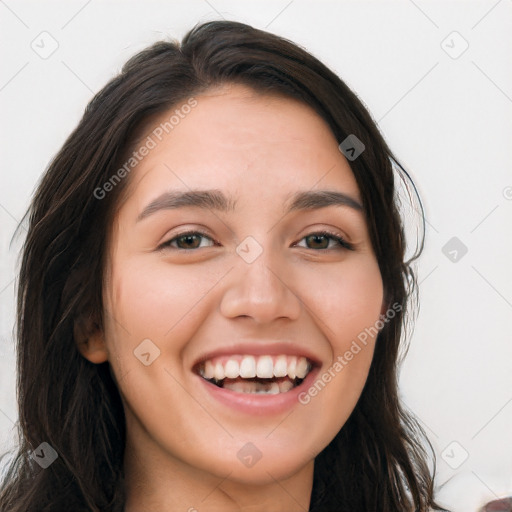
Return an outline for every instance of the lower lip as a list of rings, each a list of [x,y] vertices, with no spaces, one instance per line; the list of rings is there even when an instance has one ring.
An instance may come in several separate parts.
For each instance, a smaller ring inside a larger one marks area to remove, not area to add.
[[[267,415],[279,414],[288,410],[297,405],[301,405],[298,398],[301,393],[307,390],[314,381],[315,377],[320,368],[313,368],[300,385],[284,393],[272,394],[240,393],[227,389],[221,388],[213,384],[199,376],[197,376],[211,395],[221,403],[240,412],[248,414]]]

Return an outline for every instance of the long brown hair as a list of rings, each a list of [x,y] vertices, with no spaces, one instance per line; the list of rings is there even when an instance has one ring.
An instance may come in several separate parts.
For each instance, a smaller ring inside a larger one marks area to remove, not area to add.
[[[245,84],[256,91],[293,97],[312,107],[327,122],[339,143],[352,134],[365,144],[365,151],[350,164],[361,194],[371,240],[381,272],[387,303],[403,306],[381,330],[366,385],[352,415],[331,443],[316,457],[310,511],[425,511],[436,506],[433,500],[433,480],[429,468],[431,448],[418,423],[402,407],[397,392],[397,364],[401,338],[409,303],[417,287],[411,263],[423,250],[423,238],[412,259],[405,261],[405,236],[397,205],[394,173],[415,189],[410,177],[394,157],[363,104],[339,77],[306,51],[288,40],[237,22],[217,21],[196,26],[180,42],[158,42],[130,59],[119,74],[92,99],[78,125],[45,171],[28,211],[29,227],[23,250],[18,286],[17,319],[17,381],[19,412],[19,448],[5,475],[0,494],[0,511],[123,511],[124,501],[123,457],[125,438],[125,420],[121,400],[107,363],[93,365],[78,353],[75,336],[77,327],[89,320],[103,327],[102,287],[108,233],[121,193],[130,179],[122,180],[103,198],[97,192],[123,164],[143,126],[148,119],[213,86],[229,83]],[[59,456],[46,470],[34,462],[33,452],[45,441]]]

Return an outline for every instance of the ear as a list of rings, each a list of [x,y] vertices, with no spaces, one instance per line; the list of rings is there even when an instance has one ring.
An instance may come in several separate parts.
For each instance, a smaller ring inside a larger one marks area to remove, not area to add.
[[[74,337],[77,348],[81,355],[92,363],[99,364],[108,361],[108,353],[104,338],[104,334],[100,326],[89,317],[85,318],[81,317],[75,321],[74,328]]]

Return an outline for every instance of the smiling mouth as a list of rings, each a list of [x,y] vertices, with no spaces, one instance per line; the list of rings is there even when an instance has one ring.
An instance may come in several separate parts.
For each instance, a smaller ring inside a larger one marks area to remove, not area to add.
[[[196,373],[207,381],[221,388],[227,389],[237,393],[254,394],[273,394],[285,393],[300,385],[314,365],[307,358],[299,356],[283,355],[272,356],[268,355],[255,356],[251,355],[234,355],[213,358],[205,361],[196,366]]]

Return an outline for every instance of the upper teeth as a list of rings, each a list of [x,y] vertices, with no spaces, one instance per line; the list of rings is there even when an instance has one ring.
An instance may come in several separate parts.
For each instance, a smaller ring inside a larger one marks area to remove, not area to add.
[[[202,376],[207,379],[212,379],[221,380],[226,378],[233,379],[240,377],[245,378],[259,378],[288,377],[292,379],[298,378],[303,379],[311,369],[311,366],[305,357],[281,355],[276,356],[264,355],[260,356],[244,355],[235,355],[227,357],[225,356],[211,359],[204,362],[199,371]]]

